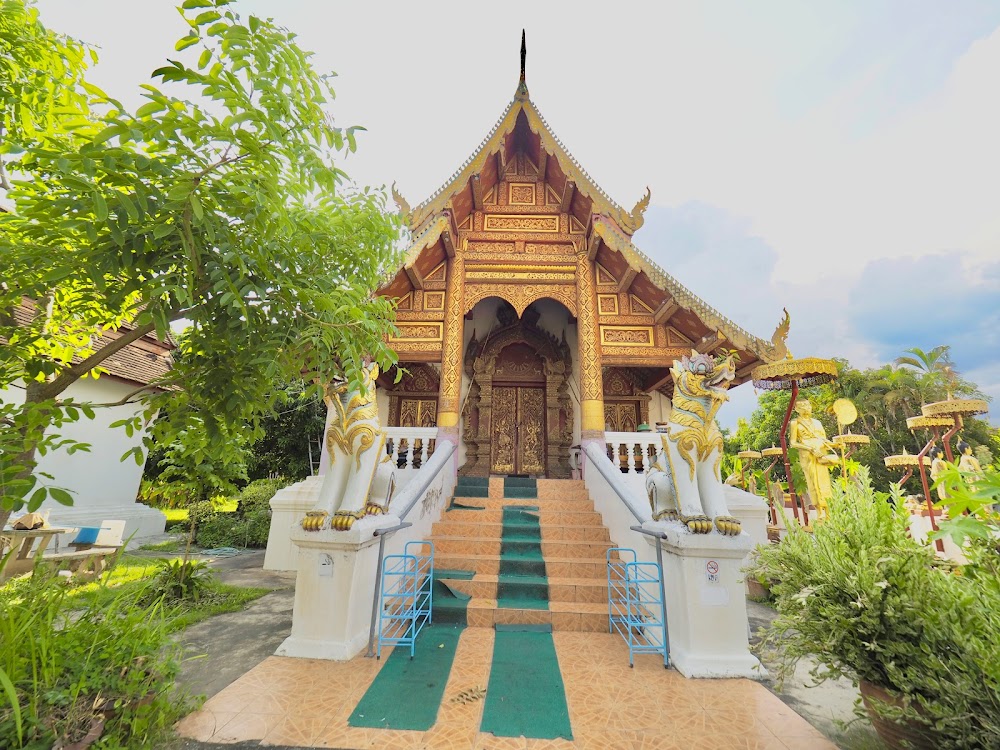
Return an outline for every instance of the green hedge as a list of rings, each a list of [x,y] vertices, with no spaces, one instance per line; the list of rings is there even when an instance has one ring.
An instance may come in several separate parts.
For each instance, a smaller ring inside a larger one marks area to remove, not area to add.
[[[235,512],[222,512],[211,502],[197,503],[191,506],[189,514],[190,521],[196,525],[195,542],[203,548],[229,547],[252,548],[266,548],[271,514],[269,502],[276,492],[287,484],[283,478],[257,480],[251,483],[239,494]]]

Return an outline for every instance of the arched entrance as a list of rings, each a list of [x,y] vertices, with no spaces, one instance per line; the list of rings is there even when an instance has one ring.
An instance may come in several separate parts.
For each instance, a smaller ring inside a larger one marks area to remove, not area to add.
[[[496,327],[482,341],[472,338],[466,350],[465,367],[471,383],[465,411],[464,438],[467,460],[461,472],[468,475],[509,474],[556,477],[569,477],[569,448],[572,441],[572,412],[567,382],[572,371],[569,346],[537,326],[538,314],[530,307],[520,320],[512,307],[504,303],[498,311]]]

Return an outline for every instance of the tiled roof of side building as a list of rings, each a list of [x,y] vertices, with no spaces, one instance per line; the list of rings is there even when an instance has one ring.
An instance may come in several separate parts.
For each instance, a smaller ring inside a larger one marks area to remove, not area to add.
[[[140,385],[148,385],[162,379],[169,371],[171,367],[170,352],[178,346],[172,335],[168,334],[166,342],[157,339],[153,332],[131,343],[104,361],[100,365],[110,376]],[[19,326],[28,326],[34,318],[34,304],[26,300],[14,310],[14,318]],[[133,326],[126,324],[119,330],[106,330],[101,332],[95,341],[94,350],[98,350],[119,337],[125,331],[132,330]],[[73,358],[74,363],[81,361],[82,357],[77,356]]]

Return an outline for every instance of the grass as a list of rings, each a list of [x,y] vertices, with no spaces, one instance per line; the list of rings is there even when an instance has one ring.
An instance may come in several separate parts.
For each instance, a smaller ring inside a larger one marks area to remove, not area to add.
[[[112,568],[103,575],[101,579],[73,585],[68,595],[79,600],[81,609],[92,602],[101,605],[110,604],[118,594],[131,590],[138,590],[160,570],[159,559],[136,555],[123,554]],[[167,605],[168,630],[176,631],[218,614],[240,610],[249,603],[268,593],[272,589],[235,586],[213,581],[206,595],[195,601]],[[7,581],[3,586],[14,588],[25,585],[28,577]]]
[[[160,509],[166,518],[167,525],[184,522],[188,521],[189,513],[188,508],[168,508],[164,509]],[[215,506],[218,512],[225,513],[236,512],[238,505],[238,498],[233,497],[220,502],[216,502]]]
[[[149,552],[170,553],[182,553],[187,546],[187,542],[186,538],[179,538],[175,539],[170,539],[157,543],[140,546],[139,551]]]

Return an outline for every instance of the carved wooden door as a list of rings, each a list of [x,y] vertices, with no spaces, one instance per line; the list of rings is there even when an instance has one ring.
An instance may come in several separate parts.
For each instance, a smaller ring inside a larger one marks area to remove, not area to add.
[[[433,399],[415,399],[403,398],[400,402],[399,427],[436,427],[436,415],[437,401]]]
[[[519,474],[544,475],[546,463],[545,410],[545,388],[525,386],[495,386],[493,390],[491,450],[491,474]]]
[[[605,416],[606,428],[611,431],[620,432],[635,432],[640,422],[640,407],[637,401],[610,402],[605,401]]]

